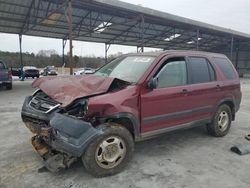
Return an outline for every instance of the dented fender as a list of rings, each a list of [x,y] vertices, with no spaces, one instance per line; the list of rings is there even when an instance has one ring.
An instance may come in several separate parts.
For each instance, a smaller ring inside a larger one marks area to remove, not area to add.
[[[80,157],[90,142],[94,140],[95,138],[101,134],[102,134],[102,131],[95,128],[89,123],[79,119],[65,115],[57,113],[56,113],[50,121],[50,124],[54,131],[54,139],[51,140],[51,144],[52,148],[55,148],[56,150],[65,152],[70,154],[74,156]]]

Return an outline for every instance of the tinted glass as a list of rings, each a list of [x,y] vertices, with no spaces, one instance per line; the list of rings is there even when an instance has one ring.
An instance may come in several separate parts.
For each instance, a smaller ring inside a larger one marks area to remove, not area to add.
[[[153,62],[155,58],[156,57],[144,56],[129,56],[125,57],[116,59],[108,64],[104,66],[94,73],[97,75],[103,76],[107,76],[121,79],[130,82],[134,83],[138,82],[141,77]]]
[[[195,57],[190,57],[189,60],[189,65],[191,77],[191,83],[195,84],[196,83],[201,83],[210,82],[211,80],[210,75],[210,71],[213,71],[209,69],[209,65],[206,59],[205,58]],[[214,75],[213,76],[214,78]]]
[[[173,87],[174,86],[185,85],[187,82],[187,78],[186,63],[184,59],[175,59],[171,60],[168,60],[166,64],[162,67],[157,75],[158,81],[157,88]]]
[[[215,73],[215,72],[211,65],[210,64],[209,62],[208,64],[210,75],[210,80],[212,81],[216,80],[215,76],[216,78]]]
[[[214,62],[219,66],[221,71],[223,72],[224,76],[228,79],[235,79],[236,77],[236,75],[233,69],[233,64],[232,66],[231,62],[224,58],[214,58]]]

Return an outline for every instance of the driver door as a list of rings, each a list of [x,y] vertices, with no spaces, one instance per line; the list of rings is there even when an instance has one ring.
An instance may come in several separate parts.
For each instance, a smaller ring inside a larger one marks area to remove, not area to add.
[[[157,79],[156,88],[152,89],[144,88],[141,93],[141,131],[142,135],[153,134],[157,134],[167,128],[169,128],[186,123],[192,121],[192,103],[194,102],[189,100],[190,96],[189,93],[192,87],[186,83],[188,83],[187,64],[184,57],[174,57],[172,58],[166,59],[161,62],[161,66],[155,72],[153,78]]]

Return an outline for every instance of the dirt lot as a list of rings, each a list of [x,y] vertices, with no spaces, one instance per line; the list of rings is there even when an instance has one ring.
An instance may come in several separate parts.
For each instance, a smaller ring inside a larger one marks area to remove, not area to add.
[[[240,156],[231,152],[229,149],[236,141],[244,135],[250,132],[250,79],[243,79],[242,83],[243,101],[239,112],[229,134],[223,138],[214,138],[207,135],[204,127],[194,129],[165,135],[161,137],[135,144],[136,148],[133,159],[129,166],[120,174],[110,177],[98,179],[94,178],[86,173],[80,161],[74,164],[70,169],[54,174],[48,172],[38,173],[37,169],[42,167],[42,161],[38,154],[34,152],[30,143],[31,134],[21,121],[20,114],[22,103],[26,95],[31,94],[33,90],[30,86],[32,80],[27,80],[24,82],[15,81],[11,92],[0,88],[0,185],[1,188],[10,187],[15,187],[20,188],[25,187],[63,187],[67,188],[90,187],[169,187],[167,188],[185,187],[230,188],[250,188],[250,182],[249,174],[250,164],[250,155]]]

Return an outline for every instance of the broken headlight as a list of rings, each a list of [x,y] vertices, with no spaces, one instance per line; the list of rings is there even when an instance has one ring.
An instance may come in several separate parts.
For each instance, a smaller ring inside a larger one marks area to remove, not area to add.
[[[78,100],[76,101],[71,105],[65,109],[65,113],[72,116],[79,118],[80,118],[84,117],[87,112],[88,108],[87,100],[85,99],[81,99],[83,100]]]

